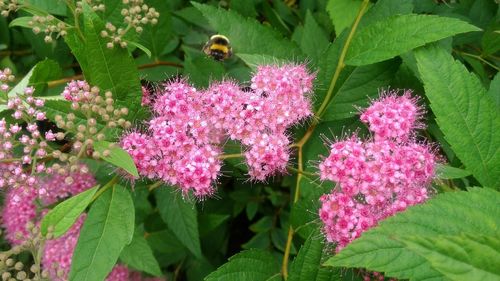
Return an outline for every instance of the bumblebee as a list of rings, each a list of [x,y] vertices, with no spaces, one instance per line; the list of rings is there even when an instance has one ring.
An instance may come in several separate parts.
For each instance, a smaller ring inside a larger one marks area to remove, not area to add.
[[[225,36],[217,34],[210,37],[209,41],[205,44],[203,48],[203,52],[207,55],[218,61],[222,61],[232,56],[232,50],[229,39]]]

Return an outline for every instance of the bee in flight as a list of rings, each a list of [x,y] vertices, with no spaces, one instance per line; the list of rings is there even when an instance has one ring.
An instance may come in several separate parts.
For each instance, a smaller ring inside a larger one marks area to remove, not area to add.
[[[232,50],[229,39],[225,36],[217,34],[210,37],[209,41],[205,44],[203,48],[203,52],[207,55],[218,61],[222,61],[232,56]]]

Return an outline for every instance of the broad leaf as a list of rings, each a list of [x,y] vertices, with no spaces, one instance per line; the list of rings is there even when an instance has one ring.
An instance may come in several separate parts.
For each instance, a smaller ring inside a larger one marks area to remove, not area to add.
[[[322,53],[325,51],[329,44],[329,40],[323,29],[319,26],[311,12],[307,11],[304,24],[302,31],[302,35],[300,38],[299,45],[304,53],[316,62],[320,59]]]
[[[229,258],[229,261],[207,276],[204,280],[207,281],[232,281],[236,280],[241,281],[266,281],[275,276],[279,276],[280,267],[278,261],[270,252],[253,248],[252,250],[243,251]]]
[[[496,236],[484,236],[480,235],[463,235],[428,237],[411,236],[402,238],[408,248],[426,259],[431,265],[434,268],[451,280],[465,280],[469,281],[500,280],[500,239]]]
[[[142,271],[155,276],[161,276],[162,274],[159,264],[154,255],[152,250],[145,238],[139,233],[135,233],[130,244],[124,247],[120,255],[120,260],[129,266],[137,270]]]
[[[442,272],[436,268],[431,261],[405,244],[409,235],[416,237],[425,237],[425,239],[439,239],[442,235],[455,236],[467,234],[476,236],[498,237],[498,226],[500,222],[500,217],[496,214],[500,213],[500,193],[489,188],[473,188],[468,192],[457,192],[441,194],[421,205],[411,207],[407,210],[383,221],[376,227],[366,232],[359,238],[354,241],[335,256],[329,259],[325,264],[333,266],[361,267],[376,271],[383,272],[389,277],[414,280],[441,280],[445,279]],[[435,248],[436,251],[443,251],[450,255],[456,254],[452,249]],[[481,259],[477,251],[469,251],[470,258]],[[458,272],[461,268],[449,267],[450,271]]]
[[[99,186],[94,187],[68,199],[60,203],[47,213],[42,219],[40,228],[42,235],[46,235],[49,227],[54,227],[53,232],[54,238],[60,237],[62,235],[70,228],[80,215],[86,208],[91,201]]]
[[[381,88],[387,87],[397,71],[400,64],[398,60],[393,60],[365,66],[356,67],[352,72],[348,73],[344,80],[337,83],[339,87],[329,105],[323,115],[321,120],[328,121],[352,117],[358,112],[357,107],[363,107],[367,106],[369,99],[377,97]]]
[[[192,2],[193,6],[197,8],[209,22],[212,28],[218,32],[228,37],[232,45],[234,54],[242,53],[249,54],[262,54],[271,55],[280,58],[296,58],[300,55],[300,51],[296,45],[285,39],[276,31],[259,23],[253,19],[247,19],[235,12],[225,10],[211,6]]]
[[[481,184],[495,188],[500,188],[500,117],[498,109],[488,95],[476,76],[468,72],[464,65],[454,60],[452,56],[442,49],[432,46],[415,51],[418,67],[425,89],[427,97],[438,124],[446,139],[460,160]]]
[[[94,11],[84,2],[84,32],[85,42],[74,32],[69,32],[65,39],[82,68],[86,80],[92,85],[99,86],[102,91],[111,91],[118,105],[128,107],[131,113],[126,117],[130,120],[134,119],[141,108],[141,90],[138,72],[135,63],[127,50],[116,46],[112,49],[107,48],[108,39],[102,38],[99,31],[104,30],[104,23]]]
[[[156,189],[155,195],[160,214],[162,218],[167,224],[169,228],[176,236],[196,257],[201,258],[202,256],[198,229],[197,212],[195,204],[188,202],[181,196],[180,192],[177,192],[171,188],[167,187],[161,187]]]
[[[350,28],[356,17],[360,9],[362,2],[361,0],[329,0],[326,8],[334,26],[336,34],[340,34],[345,28]]]
[[[378,21],[359,30],[353,39],[346,55],[346,64],[351,65],[365,65],[389,59],[415,48],[457,34],[473,31],[479,31],[480,29],[463,21],[453,18],[449,18],[430,15],[419,15],[411,14],[409,15],[400,15],[391,17]]]
[[[139,176],[138,171],[131,156],[127,152],[121,148],[117,144],[104,141],[98,141],[94,143],[94,149],[100,153],[100,158],[107,162],[112,164],[124,170],[133,176],[133,177],[138,178]],[[109,156],[104,153],[105,151],[109,152]]]
[[[184,63],[184,75],[190,79],[188,80],[198,87],[207,87],[211,81],[221,80],[225,72],[223,65],[219,62],[207,57],[202,57],[192,58],[189,56],[187,56]]]
[[[129,193],[123,186],[115,185],[113,188],[103,193],[95,202],[91,207],[83,226],[73,255],[69,280],[74,281],[87,281],[104,280],[115,264],[123,248],[131,242],[134,232],[134,206]]]

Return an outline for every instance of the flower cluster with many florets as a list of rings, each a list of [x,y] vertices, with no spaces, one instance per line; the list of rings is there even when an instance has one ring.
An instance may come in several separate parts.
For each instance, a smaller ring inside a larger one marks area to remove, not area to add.
[[[320,198],[322,205],[319,211],[320,217],[324,224],[323,230],[328,241],[336,243],[336,251],[340,250],[367,230],[377,224],[381,220],[405,209],[410,206],[424,202],[429,196],[428,191],[431,181],[434,176],[437,158],[430,146],[423,143],[418,143],[412,135],[414,129],[422,126],[418,124],[422,111],[409,91],[405,91],[404,95],[398,96],[396,91],[383,92],[381,98],[361,113],[361,121],[365,122],[374,135],[373,140],[363,141],[356,136],[340,141],[335,142],[330,145],[330,155],[323,160],[319,166],[321,180],[336,181],[337,187],[330,194],[324,195]]]
[[[160,86],[154,93],[148,93],[143,87],[143,92],[151,98],[142,99],[144,104],[150,104],[154,117],[147,122],[147,130],[143,132],[132,132],[124,136],[121,141],[121,146],[132,155],[141,176],[153,179],[160,179],[169,184],[179,186],[184,193],[191,192],[199,198],[212,195],[215,191],[214,184],[219,176],[222,164],[221,159],[223,143],[229,139],[239,141],[245,148],[244,154],[251,179],[262,180],[279,172],[284,172],[290,156],[289,149],[290,141],[286,133],[287,128],[303,120],[312,114],[310,95],[314,76],[302,65],[284,65],[282,66],[260,66],[252,78],[249,90],[244,90],[236,83],[231,81],[215,82],[204,90],[198,90],[183,80],[172,81]]]

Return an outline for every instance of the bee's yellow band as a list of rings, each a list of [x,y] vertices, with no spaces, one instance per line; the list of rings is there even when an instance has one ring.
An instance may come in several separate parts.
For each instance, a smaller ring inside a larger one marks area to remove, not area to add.
[[[222,45],[218,44],[214,44],[210,46],[210,50],[218,50],[223,52],[224,53],[228,53],[228,51],[229,51],[227,46]]]

